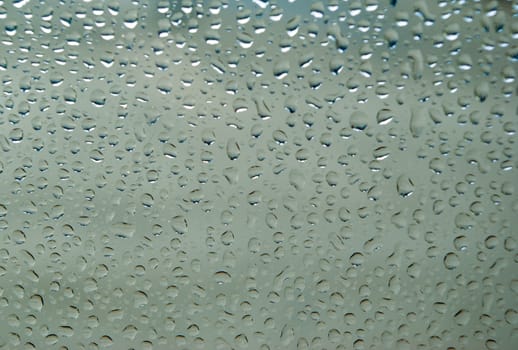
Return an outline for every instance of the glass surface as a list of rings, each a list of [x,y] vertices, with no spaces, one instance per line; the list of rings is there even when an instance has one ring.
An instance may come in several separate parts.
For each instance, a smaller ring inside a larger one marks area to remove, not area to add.
[[[450,349],[516,349],[518,342],[518,280],[517,117],[518,3],[514,1],[414,1],[410,0],[244,1],[219,0],[165,1],[48,1],[0,0],[0,349]]]

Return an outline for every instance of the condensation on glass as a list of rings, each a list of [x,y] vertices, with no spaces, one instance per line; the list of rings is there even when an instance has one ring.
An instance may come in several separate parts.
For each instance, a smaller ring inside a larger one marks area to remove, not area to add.
[[[514,1],[334,0],[63,1],[12,0],[0,2],[0,349],[466,349],[513,350],[518,343],[518,219],[516,138],[517,118],[518,3]]]

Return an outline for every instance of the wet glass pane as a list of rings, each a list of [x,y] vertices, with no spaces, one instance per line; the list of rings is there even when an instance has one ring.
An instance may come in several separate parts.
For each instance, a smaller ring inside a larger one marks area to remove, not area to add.
[[[62,1],[12,0],[0,2],[0,349],[451,349],[514,349],[518,341],[518,282],[517,115],[518,5],[517,1],[302,0]]]

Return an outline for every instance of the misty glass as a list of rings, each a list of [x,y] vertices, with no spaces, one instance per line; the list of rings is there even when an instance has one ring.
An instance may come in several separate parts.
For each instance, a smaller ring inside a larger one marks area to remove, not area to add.
[[[517,115],[518,5],[517,1],[417,0],[296,0],[68,1],[0,0],[0,349],[298,349],[465,349],[514,350],[518,343],[518,282]]]

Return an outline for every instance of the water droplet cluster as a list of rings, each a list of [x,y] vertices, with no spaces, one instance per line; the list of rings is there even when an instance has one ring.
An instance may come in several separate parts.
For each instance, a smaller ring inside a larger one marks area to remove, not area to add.
[[[512,349],[518,342],[518,248],[517,149],[516,142],[517,118],[518,5],[516,1],[304,0],[71,1],[0,1],[0,349],[382,349]]]

